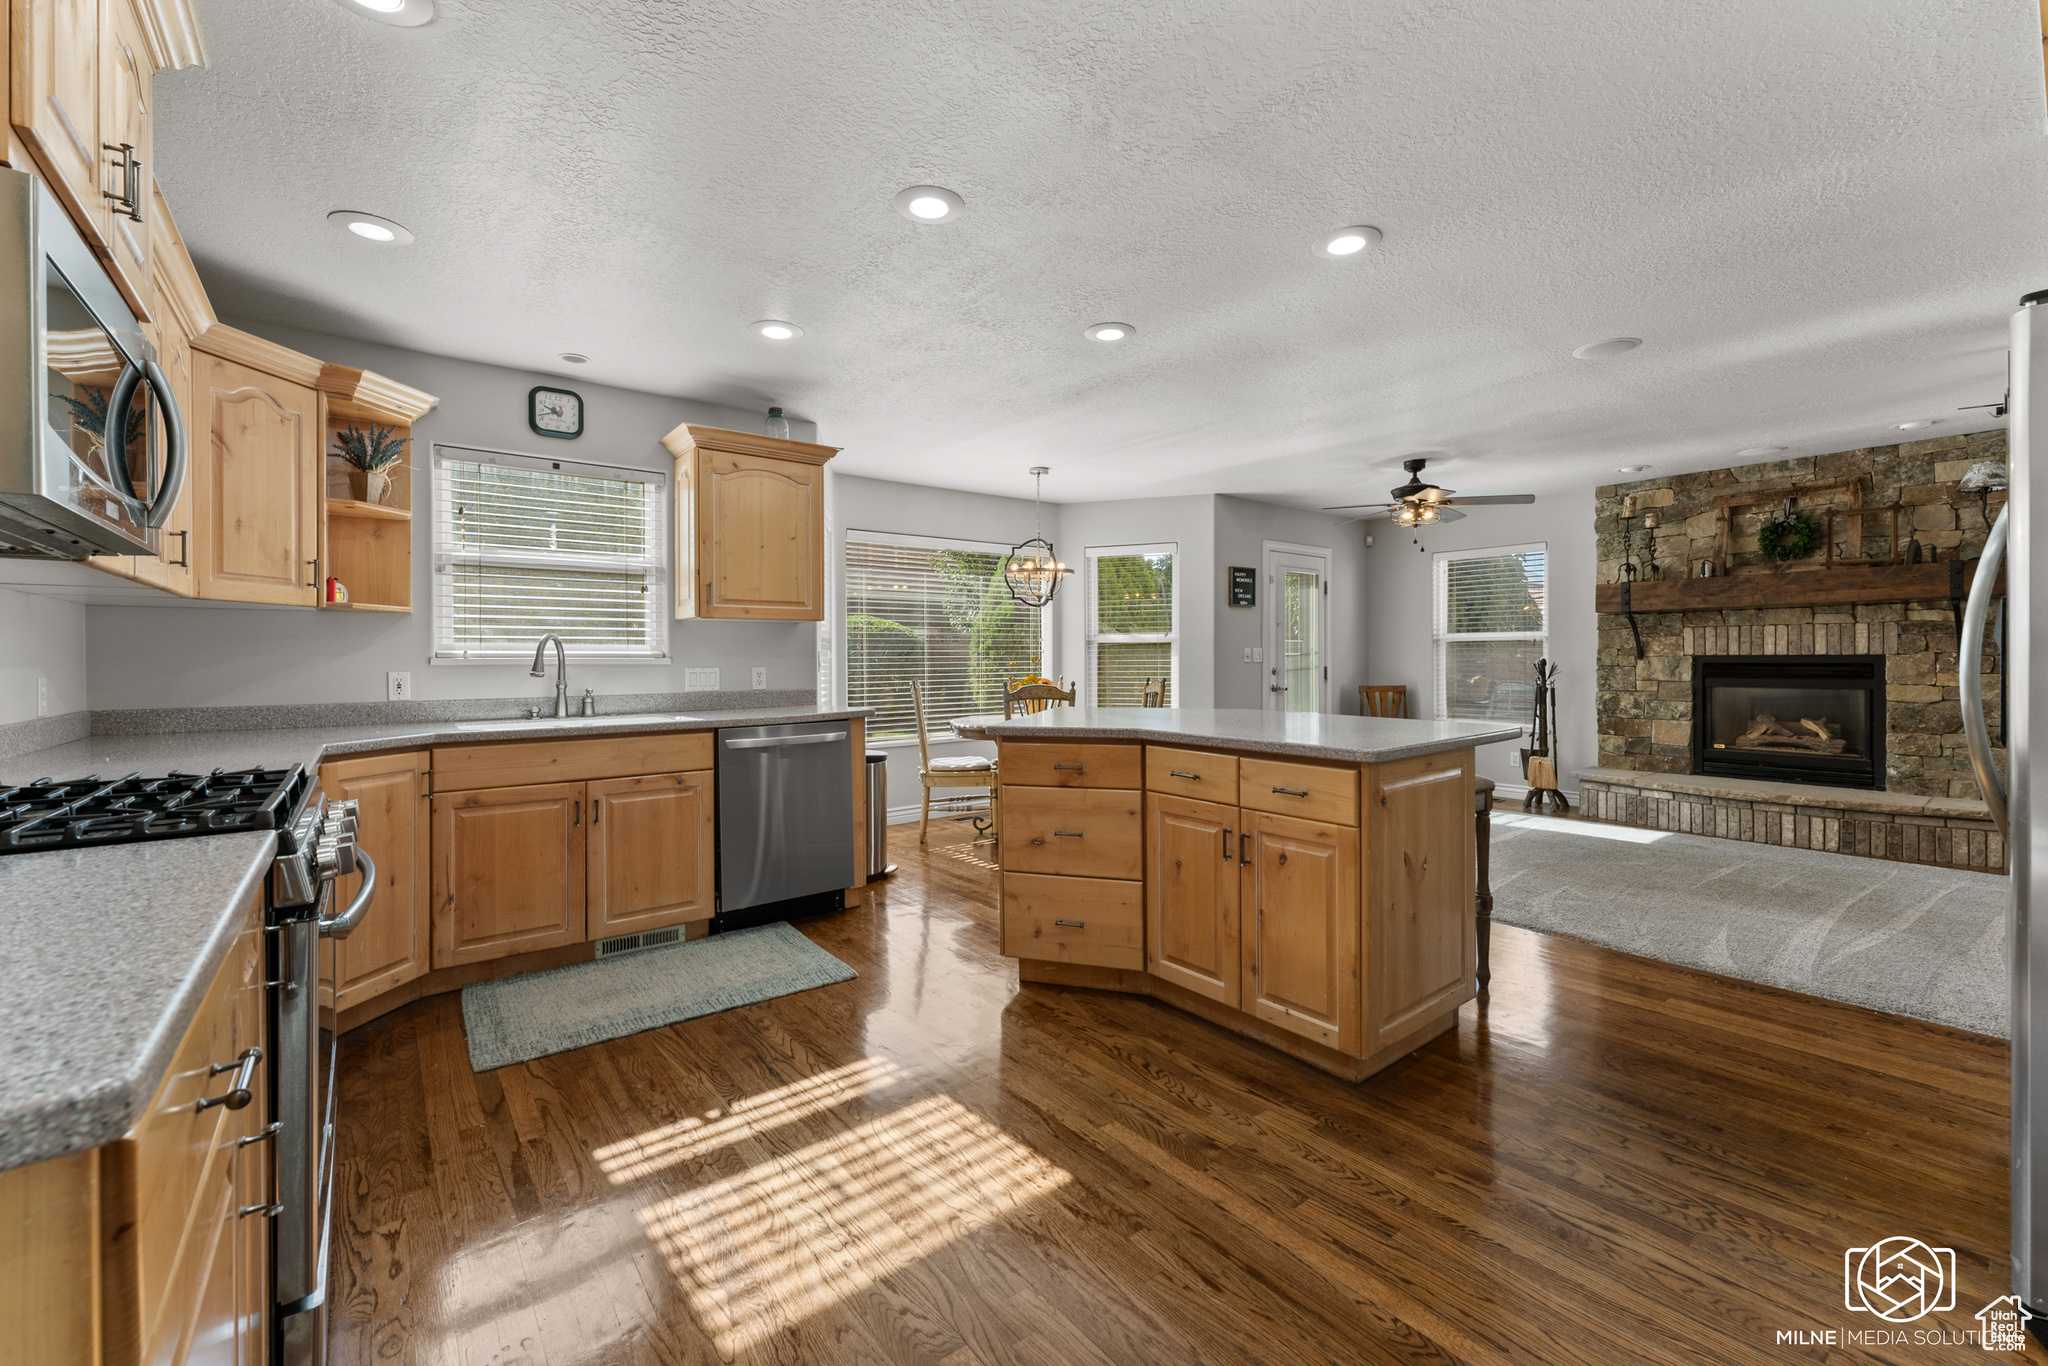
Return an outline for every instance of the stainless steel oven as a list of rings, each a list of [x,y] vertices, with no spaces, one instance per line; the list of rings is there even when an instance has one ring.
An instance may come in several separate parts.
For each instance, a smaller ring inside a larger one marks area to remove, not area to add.
[[[27,172],[0,168],[0,554],[76,560],[95,554],[155,555],[161,528],[174,507],[188,465],[184,422],[169,382],[135,315],[47,188]]]

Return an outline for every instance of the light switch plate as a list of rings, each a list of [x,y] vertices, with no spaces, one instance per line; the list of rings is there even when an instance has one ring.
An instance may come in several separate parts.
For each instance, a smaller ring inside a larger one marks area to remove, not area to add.
[[[1254,647],[1251,652],[1253,661],[1263,663],[1263,647]]]
[[[1248,663],[1252,662],[1252,651],[1251,647],[1244,647],[1242,662]]]
[[[720,688],[720,669],[714,668],[685,668],[684,690],[689,691],[716,690]]]
[[[411,676],[409,672],[392,671],[387,673],[387,701],[411,700],[413,696]]]
[[[753,689],[759,690],[767,688],[767,668],[763,666],[753,666],[751,673],[751,685]]]

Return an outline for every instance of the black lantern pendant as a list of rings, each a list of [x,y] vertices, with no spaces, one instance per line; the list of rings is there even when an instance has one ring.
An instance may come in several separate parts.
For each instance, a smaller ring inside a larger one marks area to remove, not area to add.
[[[1057,560],[1052,544],[1043,537],[1039,506],[1043,475],[1049,472],[1049,467],[1037,466],[1030,469],[1034,479],[1034,538],[1013,547],[1003,566],[1003,579],[1008,592],[1018,602],[1029,607],[1042,607],[1053,599],[1063,577],[1072,571]]]

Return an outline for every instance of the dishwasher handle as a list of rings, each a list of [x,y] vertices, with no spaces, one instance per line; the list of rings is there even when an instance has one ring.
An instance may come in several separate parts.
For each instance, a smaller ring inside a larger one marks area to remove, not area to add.
[[[845,731],[774,737],[735,738],[722,740],[725,747],[733,749],[753,749],[776,748],[827,743],[848,739],[849,732]]]

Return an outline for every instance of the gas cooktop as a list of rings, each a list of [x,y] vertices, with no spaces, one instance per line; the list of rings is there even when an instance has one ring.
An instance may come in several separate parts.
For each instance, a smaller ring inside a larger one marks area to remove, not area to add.
[[[216,770],[206,776],[174,772],[158,779],[134,774],[110,782],[95,775],[75,780],[41,779],[24,786],[0,787],[0,855],[273,829],[288,833],[311,785],[302,765],[283,769]]]

